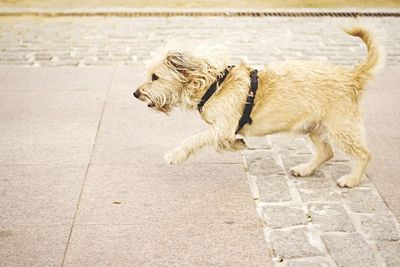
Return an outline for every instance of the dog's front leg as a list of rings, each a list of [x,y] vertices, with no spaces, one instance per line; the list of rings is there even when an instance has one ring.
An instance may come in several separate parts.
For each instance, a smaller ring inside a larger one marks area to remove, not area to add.
[[[189,156],[195,153],[204,147],[210,145],[214,144],[214,134],[210,131],[204,131],[206,132],[201,132],[186,139],[176,148],[166,153],[164,157],[166,164],[179,164],[186,160]]]

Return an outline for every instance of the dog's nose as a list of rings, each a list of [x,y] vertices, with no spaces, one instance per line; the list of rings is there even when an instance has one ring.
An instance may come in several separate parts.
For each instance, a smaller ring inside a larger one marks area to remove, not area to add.
[[[134,97],[139,98],[140,93],[139,90],[137,90],[133,93]]]

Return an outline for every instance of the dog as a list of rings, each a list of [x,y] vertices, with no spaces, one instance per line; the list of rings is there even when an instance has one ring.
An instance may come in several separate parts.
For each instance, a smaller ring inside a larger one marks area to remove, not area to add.
[[[372,79],[381,56],[379,46],[371,33],[363,26],[353,26],[343,30],[352,36],[361,38],[367,48],[367,57],[365,61],[350,68],[343,66],[313,62],[290,62],[266,65],[264,69],[258,73],[258,87],[251,113],[251,122],[243,126],[237,133],[238,123],[242,116],[249,93],[250,81],[249,75],[254,70],[244,62],[232,67],[222,83],[217,85],[216,91],[202,107],[200,116],[209,126],[208,130],[201,132],[186,139],[175,149],[165,154],[165,161],[169,164],[179,164],[206,146],[212,146],[218,151],[246,149],[246,145],[236,134],[244,136],[263,136],[281,132],[308,135],[315,147],[315,153],[312,161],[292,168],[290,173],[297,177],[309,176],[320,166],[333,157],[332,145],[336,146],[354,159],[355,165],[351,173],[338,179],[337,184],[341,187],[353,187],[359,184],[371,159],[371,153],[364,144],[363,128],[359,103],[367,81]],[[225,59],[211,48],[177,47],[165,45],[155,56],[148,69],[148,79],[134,92],[134,96],[147,104],[150,108],[166,113],[177,107],[189,110],[195,110],[210,86],[219,79],[228,66]]]

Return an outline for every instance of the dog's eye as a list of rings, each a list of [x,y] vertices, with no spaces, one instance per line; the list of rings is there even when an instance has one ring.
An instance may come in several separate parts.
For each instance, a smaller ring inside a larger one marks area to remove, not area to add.
[[[153,72],[152,77],[152,81],[155,81],[160,78],[155,74]]]

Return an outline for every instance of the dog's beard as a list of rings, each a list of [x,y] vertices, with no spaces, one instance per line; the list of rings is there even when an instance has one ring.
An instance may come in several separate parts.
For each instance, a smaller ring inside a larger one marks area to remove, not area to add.
[[[148,107],[160,112],[167,114],[171,111],[172,107],[170,101],[168,101],[168,98],[164,97],[157,96],[157,97],[146,95],[144,97]]]

